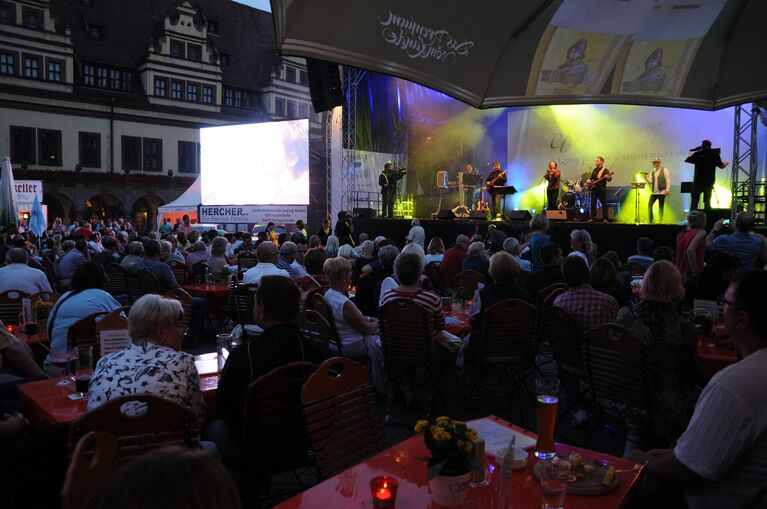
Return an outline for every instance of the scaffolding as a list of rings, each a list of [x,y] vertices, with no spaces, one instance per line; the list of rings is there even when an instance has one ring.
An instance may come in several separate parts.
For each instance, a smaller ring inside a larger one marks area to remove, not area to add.
[[[745,105],[735,106],[732,178],[732,187],[731,216],[733,221],[738,212],[744,211],[752,212],[756,225],[765,225],[767,219],[765,205],[765,179],[757,180],[758,167],[757,150],[757,137],[758,109],[756,104],[751,104],[750,109]]]
[[[366,71],[352,67],[344,66],[345,99],[342,128],[343,138],[342,177],[342,207],[348,211],[352,211],[355,205],[356,175],[359,165],[357,158],[356,141],[356,113],[358,85],[364,76]]]
[[[325,175],[326,183],[325,218],[330,218],[332,215],[332,136],[333,119],[332,110],[323,114],[324,121],[325,151]]]

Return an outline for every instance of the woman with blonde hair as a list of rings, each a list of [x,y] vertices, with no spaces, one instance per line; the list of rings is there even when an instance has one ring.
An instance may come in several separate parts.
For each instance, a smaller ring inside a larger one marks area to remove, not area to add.
[[[697,356],[697,338],[693,326],[679,315],[675,308],[685,295],[681,275],[672,262],[662,260],[652,264],[645,273],[640,292],[641,299],[639,303],[622,308],[619,312],[616,321],[634,334],[645,344],[647,355],[647,365],[655,384],[652,390],[653,420],[652,435],[644,446],[655,447],[665,447],[685,430],[693,411],[697,393],[696,386],[700,373]]]
[[[427,253],[425,256],[425,262],[426,264],[434,262],[441,263],[443,258],[445,249],[443,240],[439,237],[433,237],[430,241],[427,248]]]

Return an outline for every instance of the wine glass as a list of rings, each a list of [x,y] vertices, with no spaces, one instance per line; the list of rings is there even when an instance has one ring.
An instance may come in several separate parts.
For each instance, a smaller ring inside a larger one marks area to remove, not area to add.
[[[62,368],[62,379],[54,385],[58,386],[65,386],[73,383],[74,366],[73,365],[79,356],[78,352],[76,348],[72,348],[56,352],[51,352],[51,362],[57,367]]]

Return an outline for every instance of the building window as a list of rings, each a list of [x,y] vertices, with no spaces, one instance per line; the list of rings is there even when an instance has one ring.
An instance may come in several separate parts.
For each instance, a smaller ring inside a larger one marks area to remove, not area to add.
[[[83,73],[83,81],[86,86],[95,86],[95,67],[92,65],[85,65]]]
[[[121,141],[122,163],[122,168],[125,170],[141,170],[141,138],[129,136],[122,136]]]
[[[173,99],[179,99],[179,100],[183,98],[183,84],[181,81],[171,80],[171,92],[170,97]]]
[[[243,108],[249,110],[250,110],[252,105],[251,98],[251,94],[247,92],[243,92]]]
[[[97,86],[100,88],[108,88],[108,69],[103,67],[97,67]]]
[[[110,69],[110,76],[109,87],[113,89],[119,90],[123,89],[123,75],[122,71],[115,69]]]
[[[10,126],[11,142],[11,162],[19,164],[36,164],[36,134],[34,128]]]
[[[308,86],[308,76],[306,71],[300,70],[299,71],[299,83],[304,86]]]
[[[180,173],[197,173],[197,143],[193,142],[188,142],[178,141],[178,168]]]
[[[16,75],[15,55],[11,54],[1,53],[0,56],[0,74]]]
[[[193,102],[197,102],[198,100],[198,92],[199,88],[198,84],[194,84],[188,83],[187,86],[187,100]]]
[[[100,133],[95,133],[79,132],[79,162],[82,167],[95,168],[101,168],[100,137]]]
[[[219,22],[215,21],[208,20],[208,24],[207,29],[209,35],[217,35],[219,34],[218,23]]]
[[[30,57],[24,56],[24,76],[28,78],[38,79],[40,76],[39,68],[40,66],[40,61],[38,57]]]
[[[39,164],[47,166],[62,166],[62,136],[61,131],[38,129]]]
[[[228,107],[233,107],[234,99],[234,94],[233,90],[229,89],[225,89],[224,95],[225,93],[224,105]]]
[[[93,25],[88,25],[88,33],[89,39],[95,41],[99,41],[103,40],[103,29],[101,26]]]
[[[285,79],[287,82],[294,83],[296,82],[296,72],[295,68],[288,66],[286,68],[286,75]]]
[[[42,22],[43,16],[41,11],[30,9],[23,9],[23,25],[28,28],[38,30],[42,28]]]
[[[143,171],[160,171],[162,168],[162,139],[157,139],[143,138]]]
[[[0,23],[9,24],[15,24],[15,5],[3,2],[0,5]]]
[[[285,100],[282,98],[275,98],[275,110],[274,112],[276,116],[279,116],[284,117],[285,115]]]
[[[296,116],[296,103],[293,101],[287,101],[287,115],[285,115],[289,118],[295,118]]]
[[[155,84],[154,91],[155,89],[154,95],[158,97],[166,97],[166,80],[162,78],[155,78]]]
[[[227,53],[222,53],[224,52],[220,53],[220,64],[223,68],[225,66],[229,66],[231,62],[231,58],[229,54]]]
[[[242,92],[238,90],[234,92],[234,107],[240,109],[242,108]]]
[[[184,58],[184,47],[183,43],[175,41],[171,41],[170,48],[170,53],[172,57],[179,58]]]
[[[187,55],[188,59],[196,61],[201,61],[201,46],[192,44],[187,44]]]
[[[214,100],[214,88],[210,86],[204,85],[203,88],[203,103],[209,104],[213,104]]]
[[[275,79],[282,79],[282,68],[283,67],[279,66],[275,68],[274,73]]]
[[[308,105],[305,103],[299,103],[298,108],[299,119],[300,118],[308,118]]]
[[[47,80],[50,81],[60,82],[62,79],[62,66],[60,62],[49,61],[47,65]]]

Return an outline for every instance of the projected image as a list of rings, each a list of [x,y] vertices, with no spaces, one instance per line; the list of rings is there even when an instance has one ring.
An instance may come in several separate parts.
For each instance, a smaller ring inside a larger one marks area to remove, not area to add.
[[[202,204],[207,205],[307,205],[309,201],[308,140],[308,119],[291,121],[262,123],[206,128],[200,130],[201,150],[201,174]]]

